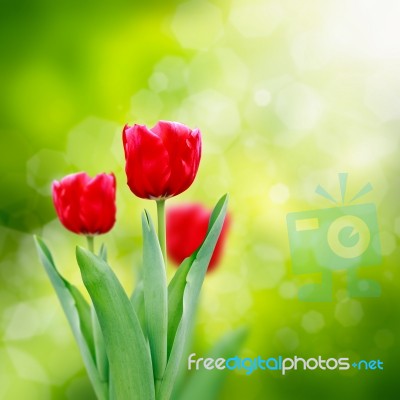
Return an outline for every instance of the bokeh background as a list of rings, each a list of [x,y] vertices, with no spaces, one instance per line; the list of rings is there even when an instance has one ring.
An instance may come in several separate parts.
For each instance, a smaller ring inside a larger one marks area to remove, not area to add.
[[[398,374],[400,352],[399,193],[400,68],[400,3],[396,0],[279,0],[102,1],[0,0],[0,169],[0,399],[92,399],[93,395],[78,352],[56,296],[34,251],[32,233],[40,234],[52,250],[61,272],[83,290],[74,256],[74,246],[85,241],[63,229],[55,217],[50,194],[50,183],[68,173],[84,170],[91,174],[114,171],[118,180],[118,221],[113,231],[101,239],[109,246],[110,262],[128,291],[133,290],[135,269],[141,263],[140,211],[145,207],[154,212],[154,204],[134,198],[125,185],[121,131],[125,122],[153,124],[159,119],[176,120],[203,130],[204,154],[197,179],[191,188],[172,202],[200,201],[211,207],[223,193],[229,192],[233,222],[225,255],[220,267],[206,278],[193,347],[202,356],[223,333],[245,324],[252,329],[240,355],[255,356],[349,357],[353,359],[381,359],[385,371],[297,371],[282,377],[279,372],[229,373],[219,399],[396,399],[400,389]],[[338,172],[349,172],[348,197],[370,181],[375,190],[357,201],[377,205],[383,259],[380,266],[360,269],[360,275],[378,280],[383,290],[380,298],[352,299],[347,295],[345,271],[335,272],[333,301],[325,303],[307,303],[297,300],[297,289],[306,282],[318,282],[318,275],[293,275],[286,226],[286,213],[333,206],[314,191],[318,183],[339,198]]]

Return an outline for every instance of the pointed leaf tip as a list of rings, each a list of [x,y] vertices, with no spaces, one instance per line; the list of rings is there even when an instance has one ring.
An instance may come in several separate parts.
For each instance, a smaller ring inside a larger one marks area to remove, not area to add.
[[[80,256],[84,255],[84,251],[83,253],[84,249],[80,246],[76,246],[75,251],[76,249],[76,255],[79,256]]]
[[[150,230],[151,223],[151,219],[149,213],[145,208],[142,213],[142,225],[148,229],[146,230]]]
[[[93,259],[93,255],[91,252],[84,248],[80,246],[76,246],[76,255],[78,262],[79,266],[80,265],[79,261],[84,260],[88,261]]]

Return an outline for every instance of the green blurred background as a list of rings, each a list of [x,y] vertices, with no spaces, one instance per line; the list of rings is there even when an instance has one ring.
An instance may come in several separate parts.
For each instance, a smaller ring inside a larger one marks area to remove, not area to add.
[[[400,232],[399,195],[400,69],[400,3],[395,0],[303,0],[126,1],[0,0],[0,149],[1,179],[0,214],[0,399],[92,399],[93,395],[65,317],[33,247],[32,233],[41,234],[52,250],[62,274],[83,289],[74,257],[74,246],[85,240],[66,231],[56,219],[50,195],[50,183],[68,173],[84,170],[91,174],[114,171],[118,180],[118,219],[114,230],[103,238],[109,249],[111,264],[129,292],[134,284],[132,269],[141,263],[140,211],[146,206],[154,213],[154,204],[134,198],[125,185],[121,131],[125,122],[153,124],[159,119],[176,120],[203,130],[204,154],[197,179],[190,189],[171,202],[200,201],[211,207],[223,193],[229,192],[233,222],[224,259],[218,270],[206,277],[193,348],[201,356],[226,332],[245,324],[252,330],[241,352],[243,356],[349,357],[356,360],[378,358],[384,362],[384,371],[295,371],[283,377],[277,372],[255,371],[251,376],[230,372],[219,399],[398,399],[398,362],[400,358],[399,241]],[[347,295],[345,271],[335,272],[333,302],[307,303],[298,301],[297,289],[306,282],[318,282],[318,276],[292,274],[286,226],[286,213],[330,207],[329,202],[313,192],[318,183],[339,198],[338,172],[349,172],[348,199],[369,181],[375,189],[357,203],[371,202],[377,205],[383,261],[380,266],[360,270],[360,275],[377,280],[382,288],[381,298],[353,299]]]

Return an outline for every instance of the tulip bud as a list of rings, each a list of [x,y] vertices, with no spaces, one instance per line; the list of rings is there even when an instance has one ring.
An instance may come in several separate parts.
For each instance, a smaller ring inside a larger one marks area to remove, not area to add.
[[[115,196],[116,192],[116,182],[114,174],[100,174],[91,179],[84,171],[66,176],[60,181],[54,181],[52,186],[53,200],[57,214],[62,224],[69,230],[77,234],[92,235],[107,233],[113,226],[115,222],[116,214]]]
[[[165,121],[159,121],[153,128],[149,129],[143,125],[125,126],[123,130],[123,140],[126,162],[127,183],[132,192],[138,197],[157,200],[175,196],[188,189],[193,182],[197,173],[201,156],[201,135],[199,129],[192,130],[181,123]]]
[[[167,249],[169,258],[179,265],[184,259],[188,257],[196,251],[205,239],[212,210],[207,209],[203,205],[195,203],[176,206],[168,208],[166,217],[167,225]],[[230,223],[230,217],[227,215],[219,238],[215,248],[208,268],[208,272],[212,270],[217,266],[221,259]]]

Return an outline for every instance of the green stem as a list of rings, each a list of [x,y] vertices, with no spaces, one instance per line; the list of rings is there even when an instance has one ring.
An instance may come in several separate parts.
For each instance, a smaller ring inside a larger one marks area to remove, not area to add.
[[[158,237],[160,245],[161,250],[163,255],[165,267],[167,265],[166,250],[166,233],[165,212],[165,199],[161,199],[156,201],[157,205],[158,228]]]
[[[94,236],[88,236],[90,235],[86,236],[88,248],[93,254],[94,252]]]

